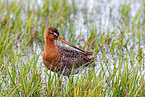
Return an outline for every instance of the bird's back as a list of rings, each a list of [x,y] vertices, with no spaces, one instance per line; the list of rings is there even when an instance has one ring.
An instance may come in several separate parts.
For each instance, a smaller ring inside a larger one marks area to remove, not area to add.
[[[75,70],[80,67],[83,66],[87,66],[95,61],[93,60],[95,59],[87,57],[91,55],[94,53],[90,51],[82,52],[78,51],[64,47],[60,46],[57,46],[57,47],[59,51],[58,51],[60,55],[59,63],[62,67],[63,70],[59,70],[62,72],[59,72],[64,74],[62,75],[69,75],[71,72],[73,67],[74,71]],[[73,72],[76,73],[77,73],[77,71]]]

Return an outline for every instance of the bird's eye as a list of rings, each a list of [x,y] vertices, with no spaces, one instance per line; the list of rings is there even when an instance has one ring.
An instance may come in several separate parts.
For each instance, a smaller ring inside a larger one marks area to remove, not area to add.
[[[53,35],[55,34],[53,33],[49,33]]]
[[[55,33],[51,32],[53,33],[49,33],[55,36],[57,38],[58,37],[57,33],[53,32]]]

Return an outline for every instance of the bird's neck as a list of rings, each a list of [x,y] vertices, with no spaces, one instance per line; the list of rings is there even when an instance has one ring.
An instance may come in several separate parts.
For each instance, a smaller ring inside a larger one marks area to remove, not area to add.
[[[58,49],[56,45],[55,46],[55,41],[48,38],[45,38],[45,46],[44,50],[43,55],[44,60],[49,61],[49,63],[50,63],[53,64],[51,63],[56,64],[57,63],[59,58]]]
[[[45,49],[55,49],[56,45],[55,47],[55,41],[51,39],[47,38],[45,38]]]

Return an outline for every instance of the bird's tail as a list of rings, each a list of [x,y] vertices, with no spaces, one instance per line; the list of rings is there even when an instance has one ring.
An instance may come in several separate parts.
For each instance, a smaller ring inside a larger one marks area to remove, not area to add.
[[[83,52],[85,54],[83,55],[89,56],[93,55],[93,51],[87,51]]]

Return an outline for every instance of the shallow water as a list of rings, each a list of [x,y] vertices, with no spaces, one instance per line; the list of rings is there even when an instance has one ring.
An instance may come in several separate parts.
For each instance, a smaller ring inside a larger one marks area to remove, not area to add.
[[[95,29],[97,29],[96,33],[98,34],[101,33],[105,33],[105,35],[107,35],[109,31],[110,32],[116,31],[117,36],[121,35],[120,34],[120,30],[116,27],[119,26],[123,28],[124,25],[122,21],[119,21],[121,17],[122,12],[121,14],[119,11],[121,9],[122,5],[126,4],[126,5],[130,4],[130,9],[131,11],[129,13],[130,21],[133,21],[133,17],[135,17],[141,7],[141,0],[89,0],[89,2],[86,1],[88,0],[75,0],[75,3],[77,7],[77,15],[71,14],[70,17],[76,17],[74,21],[74,25],[76,25],[74,29],[75,29],[76,39],[81,33],[82,39],[85,41],[79,41],[81,45],[84,45],[84,42],[87,41],[90,35],[90,32],[89,32],[92,28],[95,32]],[[102,53],[101,49],[97,54],[98,55],[94,55],[96,58],[96,62],[97,66],[94,68],[97,70],[102,66],[103,66],[105,70],[106,67],[107,69],[106,64],[110,67],[108,68],[112,70],[114,69],[114,64],[113,66],[114,60],[114,58],[118,56],[118,53],[116,49],[115,48],[114,53],[116,54],[106,53],[105,58],[109,60],[108,64],[104,61],[100,61],[102,57]],[[42,47],[34,41],[33,44],[33,51],[35,51],[37,56],[41,53],[38,60],[37,66],[41,68],[42,76],[42,78],[48,77],[47,76],[45,73],[46,69],[47,69],[44,65],[42,61]],[[133,45],[133,41],[138,41],[135,36],[135,39],[130,39],[129,43],[127,46],[128,51],[130,51],[130,50]],[[134,48],[135,54],[137,56],[139,50],[138,47],[139,44],[135,44],[135,50]],[[141,41],[141,46],[140,46],[143,50],[142,49],[144,55],[145,53],[145,49],[144,44],[142,38]],[[124,43],[132,33],[130,31],[129,33],[125,33],[125,38]],[[145,74],[145,67],[143,67],[142,70],[140,70],[138,74],[141,75]],[[40,7],[44,7],[40,5],[42,5],[44,2],[40,0],[38,0],[37,4],[41,6]],[[131,66],[131,64],[129,61],[128,64],[124,65],[123,68],[125,68],[124,66],[128,65],[129,68],[135,67],[136,66]],[[69,46],[64,44],[60,42],[57,42],[57,44],[69,47]],[[17,43],[18,47],[18,53],[19,53],[21,49],[20,48],[19,42]],[[22,14],[22,20],[25,20],[25,14]],[[126,56],[125,54],[127,50],[125,48],[124,51],[124,55],[122,56]],[[110,74],[108,73],[110,72],[106,71],[106,77]],[[78,43],[78,41],[75,42],[76,46],[80,46],[76,43]],[[132,27],[131,23],[130,25],[129,23],[128,27]],[[32,0],[29,2],[33,4],[33,1],[34,0]],[[41,28],[39,25],[38,30],[38,32]],[[34,54],[30,54],[30,59],[33,55]],[[34,8],[37,9],[37,5],[35,5]],[[65,36],[66,40],[68,41],[67,36]],[[71,4],[73,2],[69,1],[67,1]],[[30,6],[30,9],[34,7],[32,6],[34,5]],[[69,31],[65,33],[67,34],[65,35],[69,34]],[[115,38],[117,37],[112,37],[116,40],[119,40]],[[119,60],[117,60],[117,64],[119,64]],[[12,13],[11,18],[14,18]],[[127,54],[128,58],[130,55],[131,54]],[[140,18],[141,23],[142,22],[142,18]],[[97,76],[100,71],[99,71],[96,74]],[[116,68],[118,68],[118,65],[116,65]],[[104,45],[104,49],[106,48]],[[37,19],[37,18],[38,17],[34,18]],[[8,0],[11,1],[13,0]],[[49,70],[48,73],[50,72]]]
[[[145,73],[145,46],[145,40],[143,36],[141,36],[140,43],[139,42],[138,34],[133,35],[133,31],[136,33],[142,33],[139,35],[145,35],[145,31],[142,26],[144,17],[141,17],[142,11],[139,15],[136,20],[135,25],[140,21],[140,26],[133,29],[133,25],[134,17],[138,14],[142,7],[142,1],[140,0],[90,0],[89,2],[86,0],[75,0],[75,4],[77,8],[76,14],[72,13],[71,12],[70,19],[74,20],[73,28],[72,32],[73,33],[69,32],[70,22],[67,23],[68,29],[65,29],[65,36],[62,35],[62,29],[58,28],[60,32],[60,36],[78,47],[80,46],[82,49],[86,41],[88,41],[92,30],[92,33],[96,33],[96,41],[92,47],[86,46],[84,50],[94,50],[94,56],[96,60],[96,66],[92,68],[90,67],[86,68],[78,74],[74,75],[75,84],[78,80],[82,80],[81,77],[85,75],[86,78],[90,73],[88,72],[95,68],[95,72],[90,72],[92,73],[101,79],[103,79],[104,84],[105,88],[107,86],[106,80],[111,77],[110,82],[113,83],[118,75],[121,76],[124,72],[131,73],[136,71],[134,70],[138,70],[137,73],[138,80],[143,77],[144,77]],[[49,77],[50,72],[53,77],[54,73],[50,71],[44,66],[42,59],[43,48],[44,46],[43,42],[39,43],[35,38],[31,45],[33,46],[28,47],[26,51],[22,49],[21,45],[22,47],[21,40],[16,42],[17,47],[14,49],[14,53],[20,55],[20,60],[18,64],[16,61],[14,65],[11,60],[8,64],[10,65],[7,69],[15,71],[16,77],[20,78],[19,76],[24,75],[20,73],[21,68],[26,66],[30,66],[29,68],[38,67],[36,72],[41,75],[40,80],[44,83],[43,88],[47,89],[46,88],[46,84],[48,83]],[[125,24],[122,18],[125,18],[122,14],[121,10],[124,5],[129,5],[130,9],[129,13],[127,14],[129,18]],[[118,44],[120,36],[123,30],[124,31],[123,44],[124,44],[128,41],[127,45],[121,49],[119,49]],[[2,83],[2,88],[5,89],[9,84],[5,83],[8,79],[8,83],[11,83],[10,77],[9,73],[5,75],[1,75],[4,77],[5,82]],[[21,18],[23,22],[27,21],[25,10],[27,13],[27,8],[21,12],[22,13]],[[38,0],[36,5],[34,7],[37,11],[38,5],[42,8],[44,1]],[[137,57],[142,48],[143,53],[141,63],[138,62]],[[107,43],[103,44],[102,40],[103,41],[107,38],[108,34],[111,39],[111,43]],[[68,84],[69,81],[68,78],[63,76],[62,80],[64,84]],[[34,28],[34,30],[38,30],[38,32],[41,32],[43,28],[41,25],[38,25],[38,29]],[[32,78],[31,75],[32,75],[31,71],[28,71],[26,77],[28,76],[28,80]],[[56,44],[64,46],[71,48],[67,45],[57,41]],[[110,51],[113,39],[115,44],[113,51]],[[75,35],[74,39],[70,39],[70,33]],[[9,18],[15,18],[12,12]],[[12,69],[15,64],[17,65],[16,70]],[[101,48],[94,46],[96,44],[103,47]],[[97,48],[100,50],[97,53],[95,50]],[[36,63],[30,62],[31,58]],[[42,23],[41,19],[36,23]],[[116,69],[115,77],[112,77]],[[38,16],[34,18],[38,21]],[[7,62],[7,57],[3,62]],[[71,4],[72,2],[69,0],[67,1]],[[46,24],[41,24],[47,26],[48,26],[47,22]],[[33,8],[32,4],[29,9]],[[29,2],[33,4],[33,0]],[[133,76],[130,73],[129,76]],[[119,72],[118,68],[121,69]],[[4,12],[4,16],[5,14],[7,12]],[[36,60],[38,56],[38,61]],[[2,15],[2,19],[4,18]],[[25,31],[23,27],[23,30]],[[54,81],[55,84],[55,78]],[[13,0],[8,0],[11,1]],[[133,56],[134,53],[134,58]],[[121,71],[121,75],[120,74]]]
[[[120,31],[118,30],[117,29],[117,25],[121,25],[123,28],[122,22],[118,21],[121,17],[119,11],[122,4],[130,4],[131,8],[129,9],[131,10],[129,14],[130,18],[131,18],[130,21],[133,21],[133,19],[140,9],[141,5],[141,0],[129,0],[131,1],[123,0],[90,0],[90,2],[84,3],[87,1],[83,0],[81,1],[75,0],[77,6],[79,11],[77,13],[77,17],[75,21],[74,20],[75,25],[77,25],[75,29],[76,29],[76,36],[77,38],[80,34],[81,33],[86,42],[90,33],[87,31],[90,31],[90,29],[98,29],[97,32],[98,33],[103,32],[101,33],[105,32],[106,35],[108,33],[106,32],[118,31],[116,34],[120,35]],[[96,56],[96,62],[97,66],[94,68],[97,70],[102,66],[103,66],[105,70],[106,67],[107,69],[106,64],[108,65],[110,70],[113,71],[114,67],[113,65],[114,61],[114,58],[118,56],[118,52],[116,52],[117,50],[113,51],[117,54],[113,54],[113,55],[109,53],[105,55],[106,57],[109,61],[109,63],[106,63],[102,61],[100,62],[102,56],[102,52],[100,50]],[[41,54],[38,61],[38,67],[40,67],[42,72],[42,78],[48,77],[47,76],[45,73],[45,72],[47,68],[43,65],[42,60],[42,54]],[[36,48],[33,48],[35,52],[36,49],[36,56],[39,55],[42,50],[37,44]],[[127,64],[130,69],[137,66],[134,65],[133,67],[130,62],[126,63],[124,63],[124,66],[122,66],[122,73],[124,69]],[[139,41],[136,39],[132,39],[127,46],[127,49],[130,50],[130,49],[133,45],[132,40]],[[87,18],[87,23],[85,24],[86,19],[84,17],[84,12],[81,10],[85,8],[86,8],[87,12],[87,14],[85,14]],[[138,76],[140,75],[144,75],[145,73],[145,69],[143,69],[138,72]],[[136,56],[138,53],[138,44],[136,44],[135,46],[135,50]],[[127,40],[131,33],[125,33],[125,39]],[[141,47],[143,50],[143,54],[145,54],[145,48],[143,43],[142,42]],[[61,43],[62,42],[56,42],[59,44],[68,47],[70,47],[66,45]],[[107,72],[106,70],[106,79],[109,74],[108,70]],[[41,4],[41,1],[39,0],[38,3]],[[125,48],[124,50],[124,54],[125,54],[126,50]],[[130,54],[127,54],[128,58],[129,58]],[[119,64],[119,60],[117,60],[117,64]],[[117,69],[119,65],[116,65],[116,67]],[[96,74],[97,76],[100,71],[99,71]],[[131,27],[131,25],[128,25],[128,27]],[[80,43],[83,45],[84,43],[85,42]],[[35,42],[32,44],[36,45]],[[130,58],[128,61],[131,61]],[[91,21],[92,19],[92,22],[88,22]],[[72,15],[71,15],[72,17],[74,16]],[[127,56],[126,55],[122,55],[125,56]],[[135,64],[138,65],[138,64],[139,63]],[[116,38],[115,36],[114,39]],[[48,73],[50,72],[49,70]],[[117,71],[117,73],[116,76],[118,73]],[[69,33],[68,31],[67,33]],[[66,40],[68,40],[67,38]],[[143,62],[142,64],[144,64]],[[75,76],[77,76],[76,74]],[[53,75],[53,72],[52,73]]]

